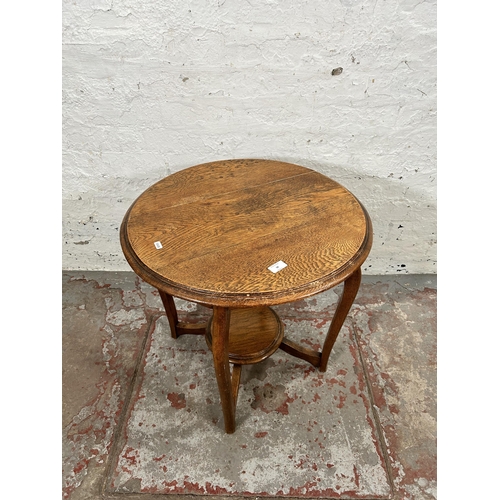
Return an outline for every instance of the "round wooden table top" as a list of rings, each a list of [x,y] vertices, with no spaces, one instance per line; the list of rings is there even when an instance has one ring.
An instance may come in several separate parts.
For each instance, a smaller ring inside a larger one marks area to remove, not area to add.
[[[342,282],[361,266],[368,255],[372,242],[372,226],[367,212],[353,194],[333,180],[313,170],[289,163],[268,160],[246,159],[212,162],[188,168],[173,174],[156,183],[137,198],[124,217],[120,234],[123,252],[132,269],[148,283],[174,296],[205,304],[230,307],[270,305],[294,301],[326,290]]]

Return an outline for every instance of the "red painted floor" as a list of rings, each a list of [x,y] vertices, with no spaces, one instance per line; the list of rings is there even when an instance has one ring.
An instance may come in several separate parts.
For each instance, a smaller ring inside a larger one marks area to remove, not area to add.
[[[237,410],[237,431],[232,436],[224,433],[210,353],[202,337],[183,337],[173,341],[156,291],[130,273],[89,272],[84,274],[63,273],[63,498],[79,499],[112,498],[184,498],[192,494],[220,497],[367,498],[436,499],[436,288],[434,276],[366,277],[332,353],[327,372],[322,375],[311,366],[280,351],[261,364],[244,367]],[[319,347],[335,307],[337,288],[301,302],[275,308],[285,322],[287,335],[310,347]],[[178,302],[187,320],[196,321],[208,311],[192,304]]]

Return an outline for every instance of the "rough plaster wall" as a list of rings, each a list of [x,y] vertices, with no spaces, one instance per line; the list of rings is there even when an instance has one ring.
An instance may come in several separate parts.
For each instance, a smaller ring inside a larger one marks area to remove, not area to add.
[[[370,274],[435,273],[436,161],[436,0],[191,0],[63,0],[63,265],[64,269],[130,270],[119,245],[119,225],[128,206],[144,189],[166,175],[198,163],[227,158],[267,158],[283,160],[314,168],[339,181],[359,198],[372,216],[375,237],[372,252],[363,268]]]

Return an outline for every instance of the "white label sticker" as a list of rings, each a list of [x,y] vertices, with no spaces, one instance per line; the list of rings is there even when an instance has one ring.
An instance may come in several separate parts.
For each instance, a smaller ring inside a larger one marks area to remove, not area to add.
[[[286,263],[282,261],[278,261],[278,262],[274,264],[267,268],[271,271],[271,272],[276,273],[288,266],[287,265]]]
[[[162,245],[160,241],[155,242],[154,244],[156,248],[157,249],[161,249],[162,247]]]

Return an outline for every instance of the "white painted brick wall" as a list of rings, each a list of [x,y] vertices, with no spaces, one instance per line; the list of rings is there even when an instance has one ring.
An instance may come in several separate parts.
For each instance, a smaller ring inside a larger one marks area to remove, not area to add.
[[[119,225],[128,206],[144,189],[164,176],[194,164],[226,158],[272,158],[312,167],[339,181],[360,199],[372,216],[375,237],[372,252],[363,268],[370,274],[436,273],[436,1],[415,0],[154,0],[63,0],[63,268],[68,269],[103,270],[130,270],[119,245]],[[332,75],[333,68],[344,68],[340,75]]]

